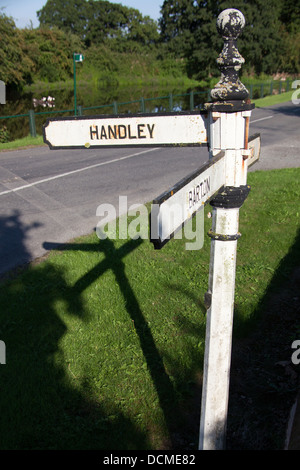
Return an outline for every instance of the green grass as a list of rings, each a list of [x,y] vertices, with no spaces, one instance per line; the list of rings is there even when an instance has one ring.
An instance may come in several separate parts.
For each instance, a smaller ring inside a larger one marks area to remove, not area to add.
[[[40,146],[45,145],[42,136],[33,137],[29,135],[29,136],[5,143],[0,143],[0,152],[4,150],[13,150],[32,147],[33,146]]]
[[[4,281],[0,287],[0,338],[6,343],[7,363],[1,367],[0,434],[0,449],[170,449],[175,434],[185,429],[187,413],[195,413],[195,405],[189,401],[196,385],[201,385],[206,319],[203,298],[207,289],[210,251],[210,240],[207,236],[201,251],[185,251],[185,240],[171,240],[161,251],[155,251],[148,240],[99,240],[95,233],[75,240],[55,251],[45,260],[19,273],[15,278]],[[249,335],[262,313],[267,291],[275,289],[288,277],[300,254],[296,240],[299,223],[299,209],[295,205],[300,195],[299,184],[300,168],[250,173],[248,181],[253,189],[240,211],[240,229],[242,236],[238,243],[234,334],[237,339]],[[196,449],[198,435],[188,429],[184,437],[189,447]],[[212,220],[205,216],[205,234],[210,227]],[[18,230],[25,235],[24,227],[20,226]],[[17,229],[7,226],[6,230]]]
[[[295,89],[290,91],[279,94],[270,96],[266,96],[266,97],[254,100],[252,100],[256,107],[266,107],[277,104],[289,102],[292,100],[292,94],[295,93]]]

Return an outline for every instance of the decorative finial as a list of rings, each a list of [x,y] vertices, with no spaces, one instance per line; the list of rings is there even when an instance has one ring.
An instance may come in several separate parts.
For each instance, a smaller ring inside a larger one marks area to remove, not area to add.
[[[249,97],[249,93],[245,86],[240,81],[238,75],[240,68],[245,61],[237,49],[237,39],[245,25],[245,19],[243,14],[237,9],[226,9],[217,17],[217,30],[224,40],[224,44],[223,49],[217,60],[217,63],[221,72],[221,78],[215,87],[211,90],[211,94],[213,101],[223,102],[228,101],[245,100]]]

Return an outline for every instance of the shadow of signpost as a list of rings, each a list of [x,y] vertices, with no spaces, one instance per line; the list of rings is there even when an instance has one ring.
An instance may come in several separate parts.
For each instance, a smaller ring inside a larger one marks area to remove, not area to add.
[[[96,280],[100,278],[108,270],[112,270],[125,302],[125,307],[130,317],[133,322],[138,336],[141,349],[158,396],[160,406],[163,412],[168,429],[172,448],[174,445],[173,438],[174,410],[176,407],[176,396],[173,386],[165,369],[162,358],[157,348],[150,329],[141,309],[125,272],[125,265],[123,259],[141,245],[142,239],[130,240],[117,249],[111,240],[105,239],[94,245],[81,243],[60,245],[48,243],[43,244],[46,250],[53,249],[65,251],[94,251],[101,252],[106,256],[103,260],[78,280],[72,287],[75,296],[78,296]]]
[[[178,421],[179,410],[176,393],[167,373],[160,353],[125,270],[125,258],[134,252],[141,244],[142,240],[129,240],[117,249],[111,240],[103,240],[96,243],[44,244],[45,249],[63,251],[101,252],[104,256],[100,262],[82,276],[72,285],[68,282],[65,268],[58,264],[44,263],[31,269],[0,290],[0,339],[6,342],[7,362],[1,367],[0,408],[0,449],[146,449],[152,447],[145,432],[140,430],[129,417],[124,415],[113,402],[113,396],[110,405],[110,412],[115,415],[111,421],[104,403],[90,401],[85,394],[85,377],[71,384],[60,343],[69,330],[65,322],[57,313],[57,302],[64,302],[66,314],[85,322],[89,320],[82,295],[87,288],[109,270],[113,272],[124,301],[127,313],[134,324],[141,349],[171,437],[169,448],[178,449]],[[292,402],[295,392],[295,384],[292,378],[285,375],[287,368],[277,362],[289,361],[292,353],[291,344],[294,339],[299,339],[299,279],[292,282],[291,273],[299,264],[299,233],[293,245],[278,267],[257,310],[255,321],[259,321],[253,333],[245,343],[233,342],[233,362],[228,427],[228,449],[276,448],[280,422],[287,410],[287,402]],[[183,332],[203,338],[204,334],[203,328],[178,313],[177,318]],[[199,299],[178,284],[168,285],[168,289],[172,289],[181,296],[188,296],[205,314],[204,307]],[[22,227],[19,218],[8,221],[18,235],[21,251],[25,246],[26,228]],[[196,392],[197,404],[193,403],[193,434],[197,435],[200,400],[200,389]],[[199,364],[198,353],[194,352],[193,363]],[[189,346],[189,354],[193,354],[193,345]],[[169,356],[165,350],[164,361]],[[238,308],[235,319],[239,318]]]
[[[6,364],[0,366],[0,450],[48,449],[144,449],[149,447],[145,433],[139,430],[132,421],[111,403],[109,412],[114,414],[114,419],[110,420],[105,405],[87,398],[84,392],[84,377],[72,383],[68,375],[66,359],[60,343],[68,332],[68,326],[58,313],[57,303],[64,302],[66,314],[85,322],[89,320],[80,294],[85,287],[103,268],[84,277],[74,286],[70,286],[66,279],[65,269],[48,263],[44,263],[22,272],[13,282],[4,280],[0,290],[0,337],[6,346]],[[19,251],[26,255],[23,249],[26,232],[18,218],[6,222],[18,234]],[[110,261],[106,261],[104,266],[108,269]],[[134,306],[132,299],[129,303]]]

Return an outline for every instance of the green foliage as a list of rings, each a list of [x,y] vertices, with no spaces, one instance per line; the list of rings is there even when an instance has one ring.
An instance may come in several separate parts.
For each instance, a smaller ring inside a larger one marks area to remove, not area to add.
[[[9,142],[10,138],[9,132],[6,126],[2,126],[0,129],[0,143],[5,143]]]
[[[160,20],[161,38],[163,42],[167,44],[169,50],[188,59],[188,69],[189,75],[199,78],[209,75],[215,75],[219,73],[216,67],[216,59],[222,48],[222,41],[216,34],[216,18],[221,11],[227,8],[236,8],[243,12],[246,19],[246,25],[242,34],[238,41],[239,50],[246,59],[245,70],[251,70],[258,74],[264,73],[271,74],[277,72],[279,63],[282,56],[282,48],[283,44],[280,18],[285,4],[277,0],[240,0],[216,2],[212,1],[205,2],[198,0],[165,0],[162,7],[162,16]]]
[[[156,24],[150,17],[145,17],[136,9],[125,7],[120,4],[113,4],[108,1],[82,0],[48,0],[45,6],[37,13],[41,26],[56,27],[67,33],[71,33],[77,35],[88,47],[93,44],[99,44],[108,39],[118,40],[120,45],[133,41],[148,46],[158,41],[159,37]]]
[[[0,68],[0,78],[7,84],[9,83],[18,86],[25,84],[25,76],[30,73],[30,69],[32,65],[30,58],[23,54],[22,45],[22,36],[20,32],[16,27],[12,18],[8,18],[4,14],[0,14],[0,35],[1,39],[0,46],[1,63]]]
[[[281,3],[280,16],[280,20],[285,27],[286,31],[289,33],[296,34],[300,32],[300,3],[293,0],[282,0]]]
[[[83,52],[87,60],[78,67],[78,73],[96,74],[95,81],[100,76],[122,75],[130,78],[139,70],[138,75],[143,76],[150,71],[150,77],[159,75],[172,77],[185,76],[198,80],[209,81],[220,74],[215,61],[222,50],[223,42],[216,30],[216,20],[219,13],[226,8],[237,8],[242,11],[246,19],[246,25],[242,34],[238,41],[238,47],[246,62],[241,71],[249,75],[273,74],[279,72],[283,72],[296,75],[300,73],[300,6],[289,0],[227,0],[223,1],[179,0],[164,0],[161,10],[161,17],[158,24],[150,18],[141,14],[138,10],[104,0],[48,0],[45,5],[38,13],[40,28],[36,29],[30,28],[19,30],[12,19],[0,14],[1,54],[0,77],[8,86],[20,87],[41,81],[46,82],[66,81],[71,79],[73,74],[72,52]]]
[[[180,80],[181,84],[186,79],[189,85],[191,81],[186,78],[186,60],[170,56],[163,58],[158,58],[155,51],[149,51],[146,54],[141,45],[132,41],[130,51],[128,42],[126,49],[117,50],[117,48],[112,49],[107,43],[102,45],[89,47],[85,52],[85,58],[78,72],[78,80],[86,80],[87,76],[89,81],[98,87],[112,89],[123,85],[127,85],[127,95],[124,96],[123,100],[136,99],[136,96],[132,97],[129,87],[132,84],[141,84],[150,83],[158,85],[160,81],[168,81],[170,87],[172,87],[171,80]],[[116,98],[111,97],[112,101]]]
[[[8,85],[24,86],[38,80],[42,80],[52,82],[59,80],[64,80],[72,76],[72,54],[77,48],[80,50],[82,45],[78,37],[61,31],[55,27],[51,29],[27,29],[21,30],[17,29],[13,20],[1,14],[0,19],[0,31],[1,39],[0,50],[1,56],[0,75],[1,79]]]
[[[280,30],[282,37],[282,51],[280,63],[280,69],[286,72],[291,73],[300,72],[300,4],[290,0],[283,0],[280,15],[280,19],[282,23],[281,30]]]
[[[86,10],[85,12],[86,2],[83,0],[48,0],[45,5],[37,14],[41,27],[56,27],[67,33],[70,32],[80,37],[86,26]]]
[[[31,61],[33,65],[32,70],[32,79],[53,82],[66,79],[72,76],[73,70],[72,54],[77,48],[80,50],[82,46],[77,36],[66,33],[54,27],[53,29],[46,29],[46,28],[30,30],[26,29],[22,31],[24,42],[23,50],[26,55]]]
[[[280,70],[291,74],[300,73],[300,31],[292,34],[288,34],[287,31],[283,31],[282,34],[283,41],[282,48],[282,53],[280,59]]]

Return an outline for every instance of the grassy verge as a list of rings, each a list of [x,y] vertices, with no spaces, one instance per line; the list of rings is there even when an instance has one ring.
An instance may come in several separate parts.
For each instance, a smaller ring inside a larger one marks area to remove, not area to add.
[[[0,143],[0,152],[6,150],[13,150],[27,148],[35,146],[38,146],[45,145],[42,136],[32,137],[33,136],[29,136],[9,142],[5,143]]]
[[[251,100],[255,103],[256,107],[266,107],[277,104],[289,102],[292,100],[292,94],[296,91],[294,90],[290,90],[290,91],[275,95],[269,96],[267,96],[263,98],[255,100]]]
[[[201,385],[206,319],[203,301],[208,281],[210,239],[206,237],[201,251],[185,251],[185,240],[173,240],[160,251],[155,251],[148,240],[100,240],[93,234],[76,240],[52,252],[46,260],[22,272],[14,279],[4,281],[0,287],[0,338],[6,343],[7,363],[1,369],[0,432],[2,449],[176,449],[196,449],[199,423],[199,396],[196,406],[192,399]],[[250,172],[248,180],[252,190],[240,212],[240,229],[242,236],[238,243],[234,334],[235,338],[245,338],[253,331],[262,315],[267,291],[272,283],[274,292],[290,274],[299,259],[299,247],[296,243],[300,215],[293,203],[299,199],[299,168],[266,172]],[[212,221],[205,216],[205,234],[210,227]],[[293,248],[293,254],[282,267],[281,262]],[[277,434],[270,428],[274,446]],[[289,349],[293,338],[286,338]],[[235,422],[235,433],[240,428]]]

